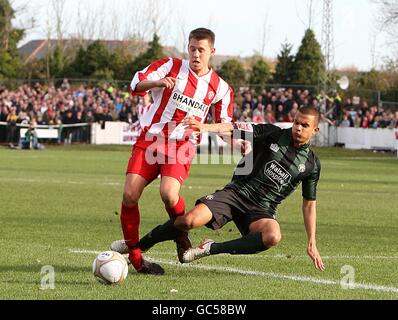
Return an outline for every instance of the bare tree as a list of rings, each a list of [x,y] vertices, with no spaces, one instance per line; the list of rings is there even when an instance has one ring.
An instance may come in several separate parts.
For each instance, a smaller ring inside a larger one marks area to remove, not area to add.
[[[0,42],[1,48],[5,49],[6,51],[9,47],[9,37],[12,28],[11,21],[13,17],[13,10],[10,3],[7,1],[2,0],[0,3],[0,29],[1,33],[0,38]]]
[[[391,37],[394,44],[398,44],[398,0],[379,0],[375,2],[380,3],[380,11],[381,15],[379,21],[380,19],[380,24],[381,28],[387,32]]]
[[[371,32],[370,39],[370,51],[372,62],[372,66],[371,64],[372,69],[376,69],[377,67],[378,62],[379,58],[379,53],[377,50],[377,45],[378,37],[380,34],[380,30],[376,28],[373,28]]]
[[[20,28],[26,32],[30,32],[37,28],[38,26],[38,22],[35,16],[36,12],[33,14],[28,0],[26,0],[22,2],[18,1],[10,0],[10,4],[14,11],[15,21],[17,29],[18,28]]]
[[[268,21],[268,12],[265,12],[264,15],[261,27],[260,28],[259,51],[260,55],[264,57],[265,55],[265,51],[268,40],[268,36],[270,33],[270,27]]]
[[[117,6],[115,2],[115,0],[113,0],[112,7],[109,11],[110,11],[110,26],[108,39],[109,38],[113,40],[118,40],[120,36],[120,25],[121,27],[120,20],[120,13],[117,12]]]
[[[161,31],[167,24],[171,15],[171,10],[172,6],[169,1],[147,0],[147,9],[146,11],[148,15],[148,19],[152,24],[152,34],[160,34]]]
[[[106,23],[107,13],[107,8],[106,6],[107,2],[103,1],[101,1],[101,6],[99,6],[95,12],[95,14],[94,18],[97,22],[96,27],[98,28],[97,31],[97,38],[100,39],[105,39],[107,34],[107,27]]]
[[[126,5],[125,15],[124,16],[127,21],[125,30],[126,30],[123,36],[124,39],[129,39],[142,40],[140,41],[146,40],[149,38],[151,27],[151,20],[148,18],[149,14],[147,11],[147,2],[140,3],[140,1],[136,0],[129,0]]]
[[[300,14],[299,9],[302,9],[303,5],[301,5],[304,1],[302,0],[298,2],[300,3],[300,8],[297,7],[297,2],[295,2],[296,12],[299,19],[302,23],[306,29],[313,29],[316,24],[316,17],[319,16],[318,11],[318,7],[321,2],[322,1],[306,0],[305,1],[305,13],[306,17],[302,18]]]
[[[64,37],[64,17],[65,1],[67,0],[52,0],[52,4],[53,12],[55,20],[55,27],[56,35],[58,42],[62,42],[62,41]]]
[[[51,54],[52,54],[51,38],[53,30],[53,28],[51,22],[52,21],[51,17],[51,13],[50,8],[48,8],[47,13],[46,29],[47,39],[47,48],[46,61],[46,65],[47,81],[49,81],[51,76],[50,67]]]
[[[97,20],[95,15],[95,11],[89,8],[89,3],[81,1],[78,2],[75,25],[76,27],[76,33],[74,36],[79,42],[81,46],[84,40],[90,39],[94,39],[96,31],[96,26]],[[84,8],[83,6],[84,3]]]

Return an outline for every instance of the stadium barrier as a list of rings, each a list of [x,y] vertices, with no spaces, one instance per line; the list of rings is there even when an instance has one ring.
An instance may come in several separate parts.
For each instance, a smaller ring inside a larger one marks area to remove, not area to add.
[[[52,140],[57,139],[60,141],[66,140],[70,142],[86,142],[97,145],[111,144],[122,145],[133,145],[139,135],[136,126],[123,122],[106,122],[104,123],[62,125],[37,125],[36,130],[39,139],[48,139]],[[373,129],[351,128],[345,128],[330,126],[326,121],[320,124],[321,129],[319,134],[313,139],[312,144],[319,147],[328,146],[332,146],[338,144],[343,145],[349,149],[386,150],[398,150],[398,129]],[[225,145],[224,141],[214,134],[203,133],[200,146],[207,146],[212,143],[221,147]],[[20,137],[24,136],[29,125],[17,124]],[[276,123],[280,128],[288,128],[292,126],[292,123]],[[75,129],[86,129],[85,137],[82,137],[79,130],[77,139]],[[7,126],[7,122],[0,122],[0,126]],[[62,131],[64,134],[62,138]]]
[[[344,145],[347,149],[356,149],[379,150],[398,150],[398,129],[373,129],[351,128],[342,128],[338,127],[337,130],[337,143]]]
[[[35,129],[38,139],[45,140],[57,140],[60,142],[90,142],[90,128],[91,124],[85,123],[78,123],[80,124],[60,125],[36,125]],[[27,131],[30,126],[29,124],[16,124],[18,139],[24,138]],[[0,126],[9,127],[9,124],[6,122],[0,122]]]
[[[107,122],[104,124],[100,124],[96,123],[92,124],[91,135],[91,143],[99,145],[107,144],[132,145],[136,140],[138,138],[139,134],[136,129],[136,126],[123,122]],[[210,134],[205,132],[201,134],[201,139],[200,146],[208,146],[208,145],[212,138],[216,144],[221,147],[226,144],[221,138],[214,134]],[[279,123],[275,124],[283,128],[288,128],[292,126],[292,123]]]
[[[49,128],[45,128],[47,129],[36,129],[37,137],[39,139],[58,139],[59,135],[59,129]],[[20,137],[23,138],[28,130],[27,128],[21,128],[20,131]]]

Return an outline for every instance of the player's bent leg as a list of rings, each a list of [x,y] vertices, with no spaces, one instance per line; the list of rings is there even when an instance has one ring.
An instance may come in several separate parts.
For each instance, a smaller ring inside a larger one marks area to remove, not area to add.
[[[123,195],[123,199],[121,211],[121,215],[122,229],[124,229],[123,224],[126,228],[133,228],[129,225],[139,222],[139,213],[138,202],[141,195],[144,189],[148,183],[144,178],[139,175],[135,174],[129,174],[126,176]],[[111,250],[118,252],[121,254],[128,254],[129,248],[125,240],[126,239],[114,241],[111,245]],[[128,240],[133,237],[134,236],[127,236],[127,240]],[[127,233],[131,234],[128,229]]]
[[[203,226],[209,223],[213,219],[213,215],[209,208],[204,204],[200,203],[193,209],[184,216],[177,218],[175,224],[179,229],[184,230],[189,230]],[[190,250],[185,251],[182,257],[182,263],[188,263],[200,258],[210,255],[210,251],[211,245],[215,242],[212,240],[205,240],[200,243],[198,247],[189,249]]]
[[[161,198],[165,205],[166,209],[171,217],[169,218],[174,218],[178,216],[183,215],[185,211],[185,204],[179,208],[174,208],[178,203],[180,199],[179,195],[181,187],[181,183],[175,178],[167,176],[162,176],[161,181],[160,188],[160,192]]]
[[[156,244],[165,241],[172,240],[176,240],[181,234],[181,232],[186,232],[191,229],[202,226],[208,223],[212,219],[212,215],[210,211],[206,205],[200,204],[193,209],[185,215],[172,220],[167,221],[164,225],[160,225],[155,228],[140,240],[139,245],[142,250],[147,250]],[[182,255],[179,259],[181,259],[180,262],[183,261]]]
[[[205,240],[200,243],[198,247],[188,250],[184,255],[184,262],[187,263],[210,255],[223,254],[255,254],[266,250],[278,244],[281,238],[279,225],[275,220],[269,219],[260,219],[250,224],[248,234],[240,238],[222,243],[217,243],[212,240]]]
[[[141,176],[137,174],[127,174],[125,181],[123,195],[123,204],[128,207],[130,207],[138,205],[138,202],[141,196],[144,189],[148,184],[147,180]]]
[[[200,227],[205,225],[211,221],[213,217],[213,215],[209,208],[204,204],[201,203],[197,205],[185,215],[177,218],[174,224],[177,228],[183,231],[188,231],[192,229]]]
[[[141,176],[136,174],[128,174],[126,177],[123,195],[123,199],[121,213],[121,222],[125,243],[128,247],[129,259],[134,268],[139,272],[143,269],[143,262],[141,250],[138,246],[139,238],[139,234],[140,214],[138,204],[139,199],[145,187],[149,182]]]
[[[249,229],[250,234],[261,234],[264,246],[268,249],[279,244],[281,240],[281,232],[279,223],[275,220],[271,219],[260,219],[250,224]]]
[[[185,214],[185,203],[183,198],[179,195],[181,184],[179,180],[173,177],[169,176],[162,176],[160,188],[160,194],[163,202],[164,202],[166,211],[168,212],[170,219],[174,219]],[[175,240],[178,259],[182,264],[182,257],[184,252],[192,247],[192,243],[188,236],[188,232],[183,231]]]

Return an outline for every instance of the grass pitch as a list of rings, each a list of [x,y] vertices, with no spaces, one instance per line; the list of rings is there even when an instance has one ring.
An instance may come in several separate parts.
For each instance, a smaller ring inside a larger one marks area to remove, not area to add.
[[[120,286],[104,286],[96,281],[91,272],[91,264],[97,252],[108,250],[109,244],[122,236],[119,221],[120,204],[126,167],[130,152],[128,147],[75,146],[71,147],[53,147],[43,151],[18,151],[0,148],[0,210],[1,228],[0,299],[186,299],[203,300],[342,299],[398,299],[398,160],[394,156],[334,149],[315,149],[321,160],[322,172],[318,195],[318,246],[326,264],[326,271],[322,274],[315,269],[306,253],[306,237],[301,210],[301,189],[280,205],[279,216],[283,239],[279,246],[261,254],[250,256],[236,256],[222,255],[206,258],[189,265],[182,266],[177,263],[174,242],[160,244],[147,253],[148,257],[161,262],[166,270],[166,276],[156,277],[138,274],[131,269],[125,283]],[[182,191],[188,209],[192,207],[196,199],[224,186],[231,178],[234,165],[194,165]],[[145,190],[141,202],[141,235],[164,221],[167,216],[160,199],[158,179]],[[203,238],[225,241],[239,236],[238,229],[231,223],[217,233],[205,228],[192,231],[191,237],[195,245]],[[55,272],[54,289],[42,290],[46,282],[41,273],[43,266],[51,266]],[[346,283],[349,275],[354,287],[345,290],[340,282]]]

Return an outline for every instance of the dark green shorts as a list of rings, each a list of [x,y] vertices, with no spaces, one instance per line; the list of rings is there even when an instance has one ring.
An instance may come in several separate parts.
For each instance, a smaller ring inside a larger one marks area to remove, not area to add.
[[[233,221],[242,235],[247,235],[249,232],[249,227],[251,223],[263,219],[274,219],[276,218],[274,214],[254,204],[250,201],[231,188],[226,188],[213,194],[204,197],[196,201],[196,205],[202,203],[206,205],[210,210],[212,212],[213,218],[206,226],[211,229],[216,230],[221,228],[230,221]]]

